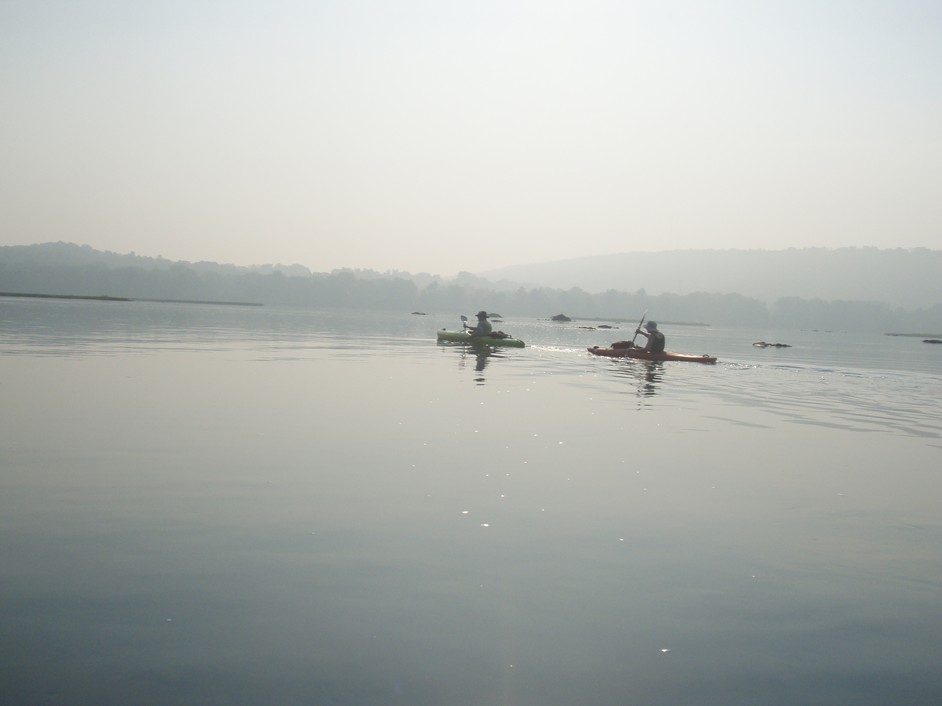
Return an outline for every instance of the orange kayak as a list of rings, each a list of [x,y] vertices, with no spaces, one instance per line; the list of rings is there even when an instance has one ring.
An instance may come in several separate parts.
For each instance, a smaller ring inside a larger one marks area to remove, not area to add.
[[[600,356],[616,358],[629,358],[653,361],[676,361],[710,363],[716,363],[716,357],[707,355],[697,355],[667,351],[656,353],[645,352],[642,348],[603,348],[594,346],[587,349],[589,353]]]

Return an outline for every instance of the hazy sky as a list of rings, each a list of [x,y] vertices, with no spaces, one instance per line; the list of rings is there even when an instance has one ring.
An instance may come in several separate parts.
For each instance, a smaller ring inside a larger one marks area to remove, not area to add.
[[[942,248],[942,1],[914,1],[532,0],[199,1],[0,0],[0,245],[66,240],[112,251],[242,264],[301,263],[319,272],[346,266],[449,274],[514,264],[638,250],[868,246]]]

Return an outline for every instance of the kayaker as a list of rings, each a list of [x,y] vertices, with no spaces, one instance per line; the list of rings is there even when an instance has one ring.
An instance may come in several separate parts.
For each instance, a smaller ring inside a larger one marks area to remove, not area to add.
[[[656,322],[652,321],[648,321],[644,326],[645,331],[640,327],[636,330],[636,334],[644,335],[648,340],[643,350],[650,353],[662,353],[665,349],[665,337],[663,333],[658,330]]]
[[[488,337],[492,332],[492,325],[487,319],[487,315],[486,311],[479,311],[477,315],[478,322],[476,326],[470,329],[469,329],[472,337]]]

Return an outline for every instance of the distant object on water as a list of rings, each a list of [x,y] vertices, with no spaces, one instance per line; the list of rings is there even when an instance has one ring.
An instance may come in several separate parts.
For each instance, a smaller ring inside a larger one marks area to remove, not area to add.
[[[942,344],[942,340],[938,339],[925,339],[924,338],[923,343],[936,344]]]
[[[85,295],[63,294],[31,293],[7,292],[0,292],[0,296],[7,297],[32,298],[73,300],[88,300],[103,301],[126,302],[133,301],[125,297],[118,297],[106,295]]]
[[[763,341],[759,341],[752,344],[752,345],[759,348],[773,347],[780,348],[784,348],[791,347],[791,344],[777,343],[770,343]]]
[[[425,316],[426,314],[425,312],[415,311],[412,312],[412,315],[416,315]]]
[[[558,314],[551,317],[551,321],[562,322],[570,322],[572,319],[564,314]]]
[[[83,300],[113,302],[144,302],[174,304],[191,304],[237,306],[247,306],[262,307],[263,303],[234,301],[198,300],[168,299],[134,298],[105,295],[88,295],[10,292],[0,292],[0,297],[11,297],[70,300]]]

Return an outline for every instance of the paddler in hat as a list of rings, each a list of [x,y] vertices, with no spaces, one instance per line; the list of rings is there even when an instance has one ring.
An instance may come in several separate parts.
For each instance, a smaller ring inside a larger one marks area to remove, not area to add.
[[[482,310],[477,313],[477,325],[470,329],[471,335],[473,337],[487,337],[491,335],[492,331],[492,325],[487,319],[487,312]]]
[[[653,353],[662,353],[665,348],[665,338],[663,333],[658,330],[656,322],[649,321],[644,324],[644,331],[640,326],[636,331],[636,333],[644,336],[648,339],[643,351]]]

